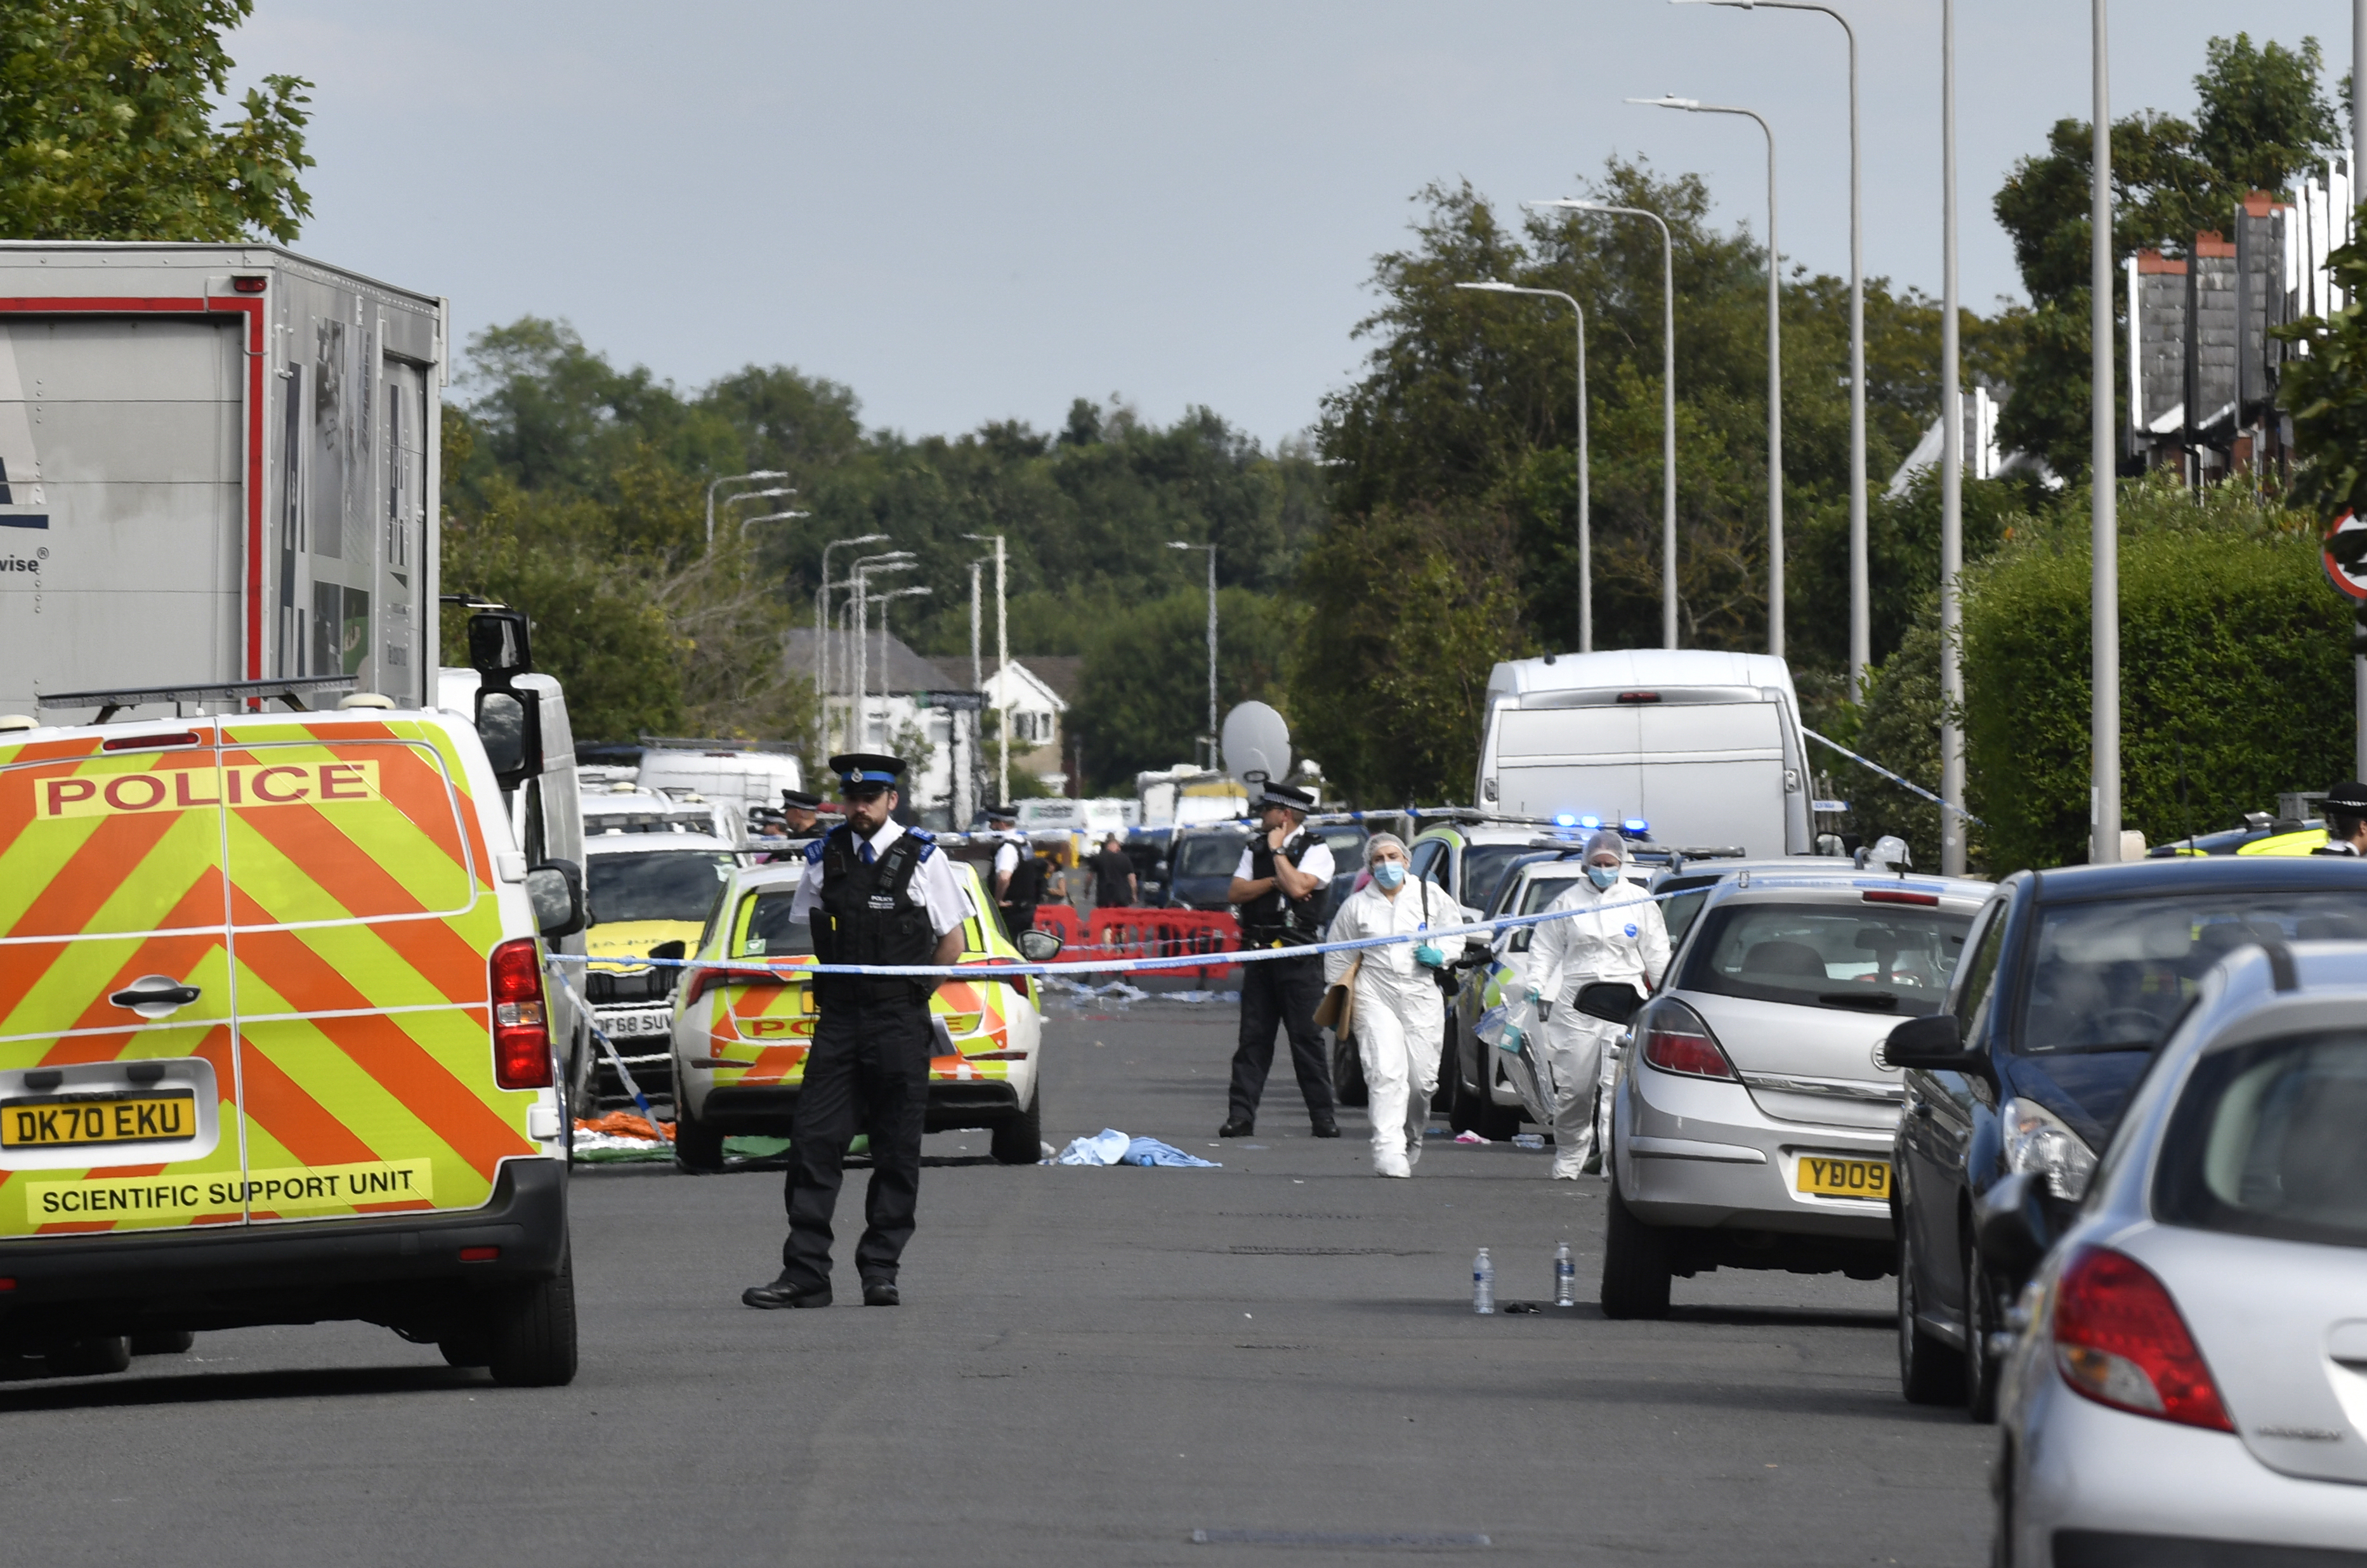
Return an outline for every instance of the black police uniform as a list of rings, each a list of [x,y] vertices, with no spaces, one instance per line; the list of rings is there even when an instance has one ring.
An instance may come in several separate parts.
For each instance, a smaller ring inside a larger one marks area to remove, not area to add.
[[[842,1185],[844,1154],[858,1127],[868,1131],[873,1170],[866,1195],[866,1226],[855,1254],[859,1277],[866,1286],[895,1283],[901,1252],[913,1232],[933,1035],[928,1003],[935,984],[922,978],[824,976],[812,980],[819,1014],[795,1115],[786,1197],[790,1230],[783,1250],[783,1281],[804,1292],[828,1290],[832,1215]],[[811,922],[815,954],[823,963],[920,965],[931,963],[938,939],[914,886],[924,860],[936,850],[930,835],[909,828],[872,863],[862,858],[867,844],[842,823],[807,850],[808,858],[822,865],[821,893]]]
[[[2335,784],[2329,791],[2323,808],[2327,823],[2327,842],[2311,852],[2314,855],[2357,858],[2361,852],[2345,837],[2338,838],[2335,831],[2339,819],[2367,818],[2367,784],[2353,781]]]
[[[1314,955],[1242,964],[1239,1041],[1231,1066],[1229,1127],[1252,1124],[1273,1060],[1277,1025],[1288,1035],[1295,1074],[1314,1128],[1327,1132],[1336,1126],[1329,1059],[1313,1017],[1324,991],[1320,958]],[[1239,907],[1244,944],[1252,949],[1309,945],[1319,941],[1319,913],[1326,889],[1319,885],[1302,899],[1285,898],[1278,882],[1257,898]],[[1277,856],[1296,867],[1319,840],[1302,825],[1276,852],[1262,831],[1251,840],[1251,880],[1272,879]]]

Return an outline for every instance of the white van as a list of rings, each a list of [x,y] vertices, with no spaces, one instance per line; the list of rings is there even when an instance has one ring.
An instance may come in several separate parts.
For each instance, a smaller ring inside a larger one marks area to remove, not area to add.
[[[1490,673],[1475,797],[1481,808],[1525,817],[1643,820],[1659,843],[1683,847],[1736,847],[1752,857],[1806,853],[1813,849],[1806,747],[1795,689],[1785,661],[1773,656],[1704,650],[1637,649],[1502,661]]]
[[[710,741],[652,747],[642,753],[636,782],[645,790],[665,792],[678,797],[694,792],[708,801],[738,803],[743,818],[749,809],[760,807],[779,810],[783,791],[804,789],[800,761],[784,751],[761,748],[773,744]]]

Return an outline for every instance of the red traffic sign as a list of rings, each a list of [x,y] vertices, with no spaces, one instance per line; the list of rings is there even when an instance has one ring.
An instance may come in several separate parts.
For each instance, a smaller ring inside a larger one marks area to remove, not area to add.
[[[2367,523],[2348,510],[2336,518],[2322,538],[2321,565],[2330,583],[2339,592],[2353,601],[2367,602]]]

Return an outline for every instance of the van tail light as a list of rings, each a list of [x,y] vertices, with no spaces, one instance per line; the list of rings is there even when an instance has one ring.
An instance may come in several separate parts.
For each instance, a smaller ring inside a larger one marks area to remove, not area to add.
[[[688,1006],[708,991],[728,986],[751,985],[786,985],[791,983],[796,976],[774,970],[762,968],[713,968],[702,967],[691,970],[683,990],[684,1005]]]
[[[1643,1059],[1659,1070],[1675,1074],[1733,1080],[1736,1073],[1705,1022],[1692,1009],[1671,998],[1654,1004],[1644,1021]]]
[[[500,1088],[511,1089],[542,1089],[552,1086],[550,1041],[538,941],[523,937],[501,944],[493,950],[489,964],[493,1006],[495,1077]]]
[[[2211,1374],[2169,1293],[2155,1275],[2124,1254],[2091,1247],[2076,1254],[2056,1285],[2052,1330],[2056,1366],[2072,1390],[2100,1404],[2137,1414],[2217,1431],[2234,1432]]]

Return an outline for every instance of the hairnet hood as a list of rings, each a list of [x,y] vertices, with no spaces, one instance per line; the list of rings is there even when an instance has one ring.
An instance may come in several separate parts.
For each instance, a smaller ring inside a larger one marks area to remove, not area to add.
[[[1624,865],[1628,858],[1626,842],[1619,833],[1611,829],[1601,829],[1591,835],[1585,842],[1582,858],[1583,863],[1591,863],[1599,853],[1608,852]]]

